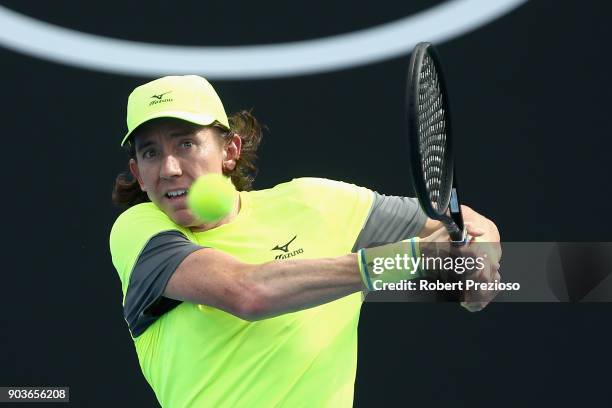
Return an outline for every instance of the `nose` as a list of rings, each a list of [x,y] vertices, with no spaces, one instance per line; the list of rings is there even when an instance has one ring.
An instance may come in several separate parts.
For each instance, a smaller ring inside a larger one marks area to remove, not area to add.
[[[160,171],[160,178],[164,179],[168,179],[174,177],[180,176],[182,173],[180,163],[178,159],[171,155],[167,155],[164,159]]]

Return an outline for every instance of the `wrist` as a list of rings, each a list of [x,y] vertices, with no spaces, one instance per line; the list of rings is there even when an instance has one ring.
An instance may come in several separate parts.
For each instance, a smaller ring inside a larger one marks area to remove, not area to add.
[[[413,239],[398,242],[377,247],[362,249],[358,251],[358,260],[359,268],[364,286],[368,291],[384,289],[385,283],[393,283],[405,280],[417,279],[422,277],[421,264],[421,252],[419,238],[411,238]]]

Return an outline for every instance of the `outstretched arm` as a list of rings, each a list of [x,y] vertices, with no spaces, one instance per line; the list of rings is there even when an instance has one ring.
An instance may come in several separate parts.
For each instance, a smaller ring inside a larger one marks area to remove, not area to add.
[[[363,283],[359,271],[356,253],[336,258],[327,258],[311,260],[291,260],[273,261],[258,265],[246,264],[227,254],[211,248],[204,248],[189,255],[179,266],[167,284],[164,296],[174,299],[211,306],[228,312],[246,320],[256,320],[304,309],[332,301],[363,289]]]
[[[365,289],[378,289],[371,285],[373,280],[393,282],[418,278],[414,271],[393,266],[384,270],[384,274],[378,274],[368,265],[372,257],[382,257],[392,260],[405,255],[414,256],[411,243],[405,241],[363,250],[364,254],[351,254],[339,257],[308,260],[277,260],[261,264],[246,264],[227,254],[211,248],[203,248],[188,255],[176,269],[165,288],[164,297],[199,304],[205,304],[225,311],[246,320],[257,320],[305,309],[329,302]],[[419,242],[420,252],[425,256],[434,256],[429,251],[433,242],[448,242],[449,238],[445,229],[441,228]],[[474,236],[482,235],[482,231],[468,226],[469,233]],[[470,248],[466,247],[462,251],[469,255]]]

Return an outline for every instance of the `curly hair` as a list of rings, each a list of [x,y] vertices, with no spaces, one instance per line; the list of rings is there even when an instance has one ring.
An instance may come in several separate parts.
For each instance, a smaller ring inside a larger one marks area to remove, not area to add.
[[[255,117],[248,111],[243,110],[235,113],[228,117],[230,129],[216,122],[209,126],[197,126],[196,129],[211,127],[217,129],[219,135],[225,143],[229,142],[235,134],[240,136],[242,143],[241,152],[234,169],[224,173],[231,178],[232,182],[238,191],[247,191],[252,189],[252,185],[258,170],[255,162],[257,158],[257,151],[263,136],[261,126]],[[128,208],[137,204],[150,201],[146,193],[141,190],[138,182],[128,170],[117,175],[115,180],[112,195],[112,202],[121,207]],[[126,147],[130,158],[136,160],[136,153],[134,143],[127,143]]]

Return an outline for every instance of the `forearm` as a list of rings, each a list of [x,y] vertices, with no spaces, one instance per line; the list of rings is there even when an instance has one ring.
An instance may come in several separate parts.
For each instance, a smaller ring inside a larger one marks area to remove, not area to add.
[[[244,276],[245,286],[251,288],[256,294],[256,303],[251,306],[249,313],[252,320],[270,317],[305,309],[323,304],[362,290],[363,284],[358,266],[356,253],[340,257],[309,260],[297,260],[275,261],[257,265],[245,265]]]
[[[290,260],[274,261],[261,264],[248,264],[241,262],[232,256],[210,248],[205,248],[189,255],[179,266],[166,286],[164,296],[174,299],[197,304],[203,304],[217,308],[247,320],[255,320],[300,310],[322,304],[361,290],[363,285],[355,253],[339,257],[308,260]]]
[[[258,320],[317,306],[363,290],[376,290],[375,282],[397,282],[404,279],[414,279],[418,276],[414,267],[394,266],[396,258],[411,257],[418,247],[418,242],[410,240],[368,249],[361,250],[356,254],[350,254],[338,257],[306,260],[279,260],[258,264],[246,264],[230,255],[211,248],[203,248],[187,256],[173,274],[166,286],[163,296],[196,304],[203,304],[220,309],[246,320]],[[394,264],[381,263],[386,259]],[[403,263],[411,264],[406,259]]]

